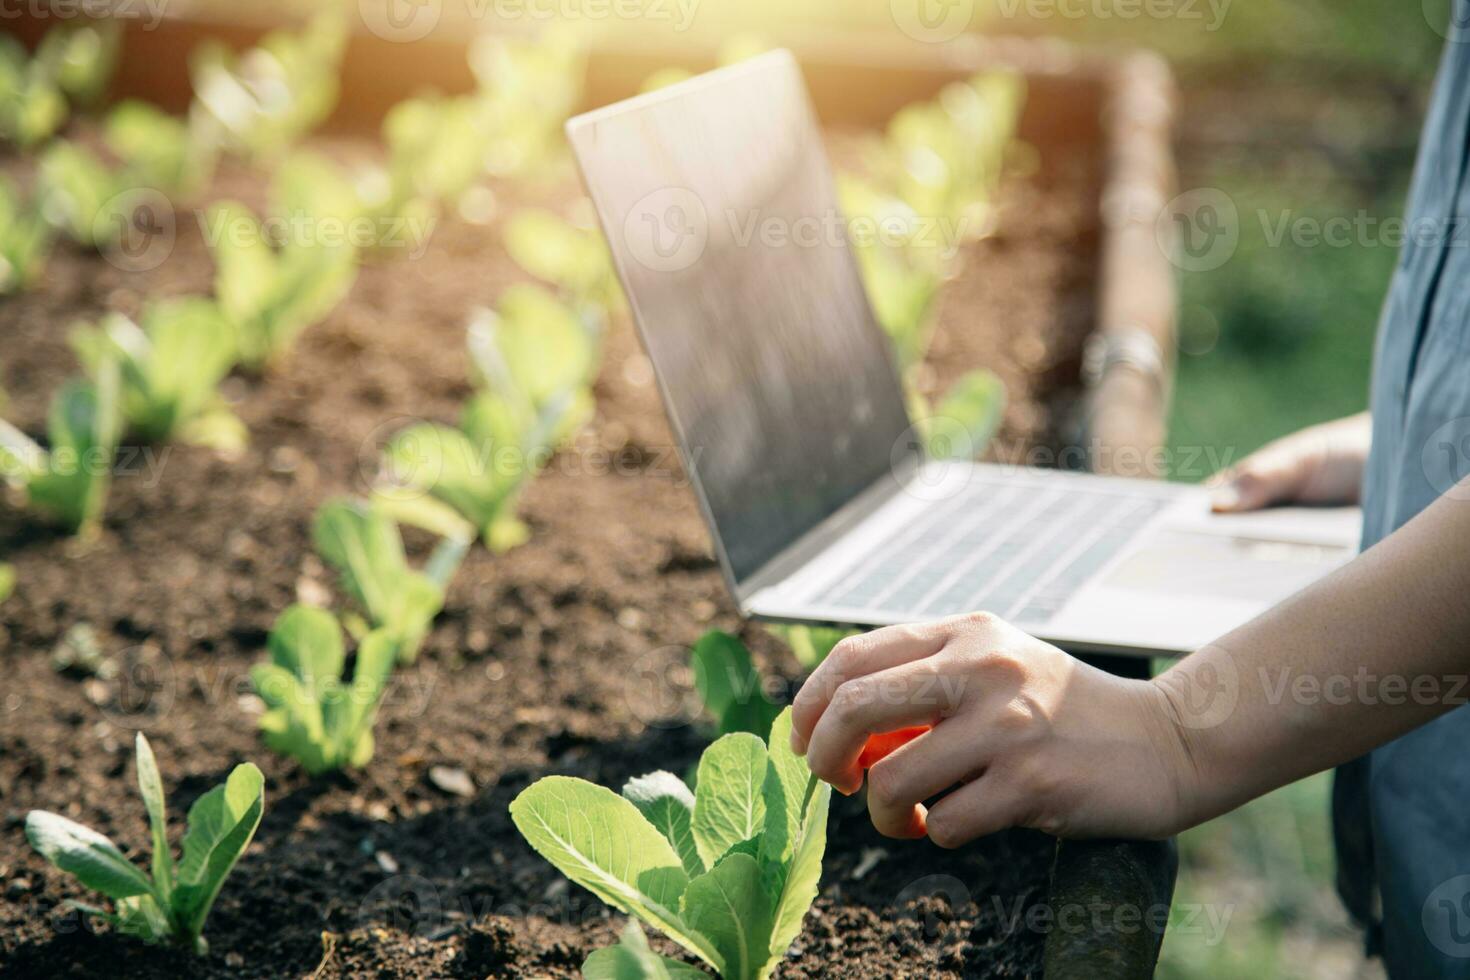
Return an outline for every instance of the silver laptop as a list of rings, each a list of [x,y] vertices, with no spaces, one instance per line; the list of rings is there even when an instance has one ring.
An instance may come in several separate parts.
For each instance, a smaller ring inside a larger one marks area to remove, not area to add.
[[[927,460],[915,435],[886,336],[874,319],[842,221],[818,125],[794,57],[778,51],[574,118],[566,128],[606,235],[729,584],[744,614],[766,620],[877,626],[986,609],[1072,651],[1154,653],[1188,652],[1262,611],[1352,557],[1358,534],[1356,511],[1287,509],[1230,517],[1212,516],[1200,488],[1029,468]]]

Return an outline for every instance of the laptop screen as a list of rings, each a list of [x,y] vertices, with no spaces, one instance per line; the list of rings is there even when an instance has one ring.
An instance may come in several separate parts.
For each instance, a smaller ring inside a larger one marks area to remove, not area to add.
[[[776,52],[573,119],[567,129],[604,231],[728,575],[736,586],[873,483],[918,456],[886,336],[873,318],[846,235],[819,129],[798,68],[790,53]]]

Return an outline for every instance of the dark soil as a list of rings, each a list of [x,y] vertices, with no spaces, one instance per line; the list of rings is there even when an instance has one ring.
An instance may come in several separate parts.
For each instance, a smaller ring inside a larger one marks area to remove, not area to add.
[[[238,459],[174,445],[123,456],[100,539],[85,549],[0,502],[0,556],[17,566],[19,588],[0,609],[0,971],[5,976],[425,976],[572,977],[589,951],[614,940],[622,919],[564,879],[523,842],[508,819],[508,801],[543,773],[569,773],[614,786],[643,770],[687,768],[708,740],[691,700],[686,648],[712,626],[742,633],[768,667],[795,686],[799,668],[779,642],[736,617],[672,446],[649,370],[627,322],[615,322],[607,340],[595,424],[530,487],[523,509],[534,531],[530,543],[503,557],[472,551],[418,663],[397,673],[377,727],[377,756],[364,771],[314,780],[261,744],[247,677],[275,617],[293,600],[324,597],[335,583],[310,549],[309,519],[327,496],[364,491],[383,437],[414,417],[452,421],[469,391],[462,336],[467,312],[522,276],[500,252],[498,227],[443,221],[425,255],[369,264],[344,305],[306,333],[279,373],[227,383],[253,441]],[[786,977],[1013,977],[1039,974],[1041,935],[1009,930],[1010,917],[1043,898],[1052,842],[1036,834],[998,835],[957,852],[878,838],[858,800],[836,801],[820,897],[781,974]],[[928,382],[937,386],[974,365],[997,371],[1010,389],[1001,447],[1008,452],[1055,443],[1091,314],[1098,161],[1074,153],[1057,173],[1010,182],[999,234],[970,249],[966,274],[947,292]],[[267,773],[267,812],[254,843],[225,887],[206,930],[213,952],[202,960],[118,938],[61,906],[84,891],[30,851],[21,824],[30,808],[54,809],[110,835],[139,860],[148,847],[145,815],[134,785],[131,736],[144,729],[161,761],[177,840],[186,808],[237,763],[253,760]],[[39,436],[49,395],[76,366],[65,340],[70,323],[112,308],[135,312],[145,295],[208,291],[212,268],[195,221],[185,217],[171,258],[151,273],[127,273],[94,256],[61,248],[36,291],[0,303],[0,380],[10,397],[7,417]],[[89,623],[121,670],[111,679],[57,674],[50,653],[71,626]],[[527,190],[498,187],[504,216],[512,199],[567,200],[570,177]],[[468,799],[438,790],[428,771],[439,765],[462,768],[477,789]],[[215,192],[260,200],[259,180],[239,170],[222,174]]]

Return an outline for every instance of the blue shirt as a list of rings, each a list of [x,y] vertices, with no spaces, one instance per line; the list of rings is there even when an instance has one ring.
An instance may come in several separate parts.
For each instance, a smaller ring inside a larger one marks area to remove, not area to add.
[[[1470,198],[1470,35],[1461,31],[1447,41],[1420,144],[1407,210],[1407,234],[1382,312],[1375,352],[1371,400],[1373,442],[1364,480],[1364,548],[1369,547],[1399,528],[1444,493],[1470,498],[1454,485],[1470,472]],[[1335,829],[1339,859],[1339,889],[1354,916],[1369,927],[1369,946],[1382,952],[1391,978],[1460,977],[1470,979],[1470,712],[1462,707],[1340,769],[1334,788]],[[1455,0],[1455,24],[1470,24],[1470,0]],[[1442,695],[1470,699],[1470,689],[1454,691],[1445,685]]]

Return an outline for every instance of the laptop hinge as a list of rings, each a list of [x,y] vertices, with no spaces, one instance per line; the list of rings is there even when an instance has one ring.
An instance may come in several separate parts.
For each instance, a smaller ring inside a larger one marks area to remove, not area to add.
[[[909,478],[918,468],[918,461],[915,457],[912,467],[886,473],[774,557],[745,579],[736,583],[736,595],[742,614],[748,614],[747,602],[755,593],[789,578],[851,529],[902,492]]]

